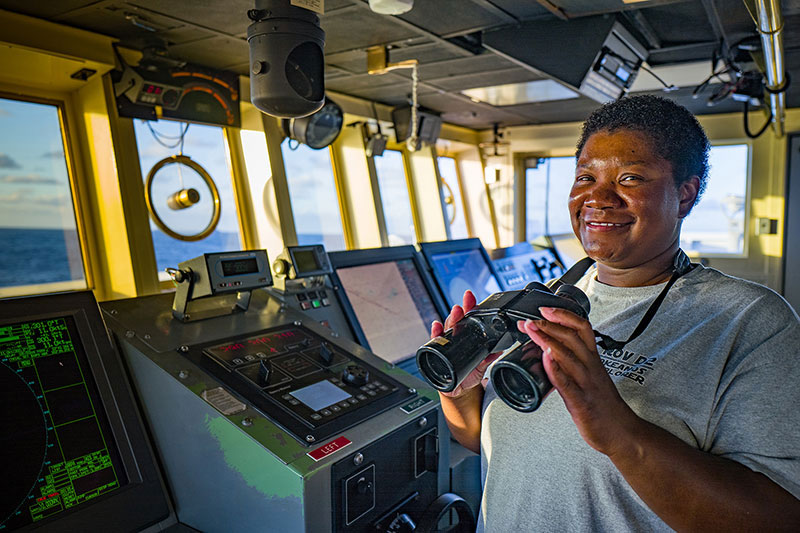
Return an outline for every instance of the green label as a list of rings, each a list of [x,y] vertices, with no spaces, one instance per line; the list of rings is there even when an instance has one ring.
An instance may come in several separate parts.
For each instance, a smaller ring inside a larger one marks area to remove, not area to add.
[[[417,410],[426,404],[432,401],[429,397],[419,397],[404,405],[400,408],[407,414]]]

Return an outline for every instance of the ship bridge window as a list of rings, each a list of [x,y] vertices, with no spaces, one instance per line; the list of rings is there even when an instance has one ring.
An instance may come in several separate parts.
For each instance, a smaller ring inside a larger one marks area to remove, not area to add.
[[[332,167],[330,149],[314,150],[303,144],[295,145],[293,141],[287,140],[281,144],[293,216],[297,235],[298,245],[323,244],[328,251],[345,249],[345,243],[341,213]]]
[[[709,158],[710,167],[708,186],[702,198],[682,224],[681,247],[689,254],[695,256],[741,256],[745,254],[745,229],[749,167],[749,147],[746,143],[711,146]],[[526,168],[526,239],[530,241],[542,235],[552,235],[572,232],[567,205],[570,188],[574,179],[575,159],[570,157],[539,158],[536,168]]]
[[[58,105],[0,98],[0,199],[0,297],[70,290],[86,288],[87,284],[74,202],[74,192],[66,146],[62,111]]]
[[[450,224],[451,236],[452,239],[462,239],[470,237],[467,225],[465,208],[466,204],[463,200],[461,190],[461,183],[458,173],[455,158],[444,156],[439,156],[437,160],[440,175],[443,181],[443,188],[442,192],[445,199],[445,219]]]
[[[562,157],[540,158],[534,169],[529,164],[525,170],[526,190],[526,237],[529,242],[541,236],[573,232],[567,207],[569,194],[574,180],[575,164],[575,157]]]
[[[161,282],[170,279],[164,269],[205,253],[239,250],[242,246],[228,156],[223,128],[169,120],[149,121],[136,119],[134,125],[141,168],[146,189],[151,170],[161,162],[162,166],[152,175],[151,198],[150,204],[166,228],[159,227],[151,210],[150,223],[157,266]],[[214,227],[215,195],[202,171],[212,179],[219,199],[219,221]],[[191,162],[169,162],[164,159],[180,155],[190,158]],[[175,194],[186,190],[184,197]]]
[[[385,150],[382,156],[374,158],[381,199],[386,225],[389,246],[406,245],[416,243],[416,237],[408,186],[402,153],[395,150]]]
[[[742,256],[746,254],[745,239],[745,222],[747,218],[749,162],[749,146],[746,144],[712,145],[709,157],[710,170],[707,189],[701,199],[684,221],[681,233],[681,246],[689,255],[712,256]]]

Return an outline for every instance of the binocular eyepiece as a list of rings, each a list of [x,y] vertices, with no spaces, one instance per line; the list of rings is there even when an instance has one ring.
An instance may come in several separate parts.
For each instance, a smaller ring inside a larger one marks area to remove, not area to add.
[[[513,409],[524,412],[535,411],[552,387],[542,365],[542,350],[525,335],[517,330],[516,320],[542,319],[539,307],[554,307],[566,309],[584,318],[588,317],[590,306],[587,296],[575,286],[562,283],[555,292],[541,282],[531,282],[523,290],[493,293],[471,310],[458,322],[440,336],[433,338],[417,350],[416,359],[421,375],[435,388],[446,393],[454,390],[474,368],[490,354],[507,350],[516,342],[522,343],[493,363],[490,379],[499,397]]]

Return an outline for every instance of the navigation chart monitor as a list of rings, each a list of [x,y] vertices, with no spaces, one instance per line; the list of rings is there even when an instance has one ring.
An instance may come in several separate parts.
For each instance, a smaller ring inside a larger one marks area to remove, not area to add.
[[[565,234],[548,235],[547,239],[556,253],[559,259],[565,268],[569,268],[578,261],[587,256],[580,241],[573,233],[563,233]]]
[[[142,529],[169,516],[166,498],[129,388],[118,357],[111,344],[92,292],[83,292],[7,300],[0,305],[0,398],[3,408],[0,418],[0,462],[4,473],[0,491],[0,531],[9,531],[32,525],[67,531],[109,531]]]
[[[364,346],[387,361],[397,364],[410,373],[418,375],[414,356],[418,348],[430,339],[431,323],[435,320],[442,321],[444,307],[431,280],[426,274],[418,255],[412,245],[386,248],[333,252],[329,254],[335,273],[333,280],[343,291],[342,304],[346,312],[352,312],[350,321],[355,338]],[[408,365],[401,364],[408,361]]]
[[[420,248],[449,307],[462,304],[464,291],[468,289],[473,292],[479,303],[489,295],[501,290],[496,272],[484,248],[479,239],[473,238],[431,243],[420,243]]]

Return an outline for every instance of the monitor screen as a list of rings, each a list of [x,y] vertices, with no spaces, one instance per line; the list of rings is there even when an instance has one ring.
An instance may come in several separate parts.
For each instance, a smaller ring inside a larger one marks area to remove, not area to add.
[[[351,304],[372,351],[387,361],[394,363],[413,357],[420,346],[429,340],[431,323],[441,318],[412,259],[399,259],[394,261],[388,261],[356,266],[337,268],[336,272]]]
[[[564,267],[569,268],[578,261],[585,257],[586,254],[580,241],[573,233],[566,233],[565,234],[551,235],[549,238]]]
[[[114,439],[73,318],[69,315],[42,320],[26,321],[0,326],[0,396],[5,413],[0,423],[0,463],[4,465],[5,473],[0,489],[0,529],[13,529],[59,515],[101,496],[117,491],[128,482]]]
[[[468,289],[472,291],[479,303],[490,295],[501,290],[498,282],[479,248],[470,250],[434,254],[430,256],[431,267],[440,285],[445,293],[449,305],[461,304],[463,300],[463,293]]]

